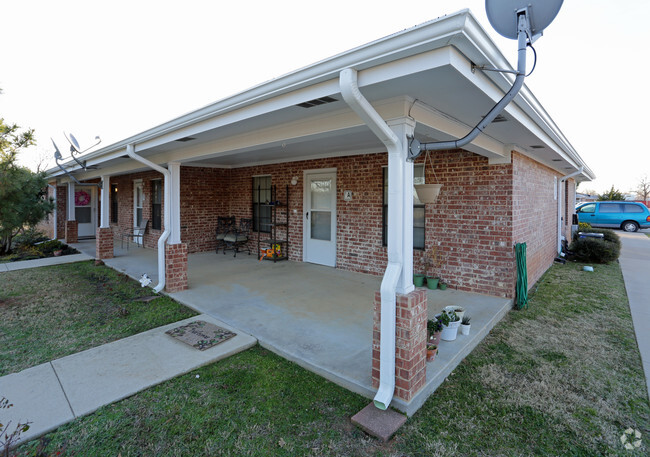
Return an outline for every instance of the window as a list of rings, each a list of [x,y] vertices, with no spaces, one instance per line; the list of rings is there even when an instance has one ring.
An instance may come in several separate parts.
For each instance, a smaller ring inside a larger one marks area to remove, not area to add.
[[[425,205],[420,202],[413,187],[413,249],[425,249]],[[382,241],[383,245],[387,246],[387,228],[388,206],[388,170],[386,166],[383,169],[383,219]],[[424,171],[424,164],[418,164],[414,166],[414,184],[425,184]]]
[[[111,222],[117,224],[118,222],[118,188],[117,184],[111,184],[110,189],[110,194],[111,216]]]
[[[600,206],[600,212],[603,213],[615,213],[622,212],[621,204],[617,203],[601,203]]]
[[[641,206],[636,204],[623,204],[624,212],[629,213],[642,213],[644,212]]]
[[[151,224],[152,229],[161,230],[162,228],[162,180],[151,180],[152,186],[152,226]]]
[[[595,203],[591,203],[583,206],[578,209],[578,212],[581,213],[595,213],[596,205]]]
[[[271,214],[271,208],[263,205],[270,202],[271,196],[271,176],[255,176],[252,181],[252,207],[253,231],[270,232]]]

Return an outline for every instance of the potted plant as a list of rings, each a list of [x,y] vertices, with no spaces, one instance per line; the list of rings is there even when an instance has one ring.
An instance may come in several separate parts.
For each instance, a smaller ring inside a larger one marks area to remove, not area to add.
[[[433,184],[418,184],[414,185],[418,198],[422,204],[426,204],[435,203],[442,187],[442,184]],[[437,180],[430,155],[429,151],[426,151],[425,160],[425,169],[427,158],[429,161],[433,174],[435,180]]]
[[[437,345],[440,343],[440,336],[443,329],[442,323],[437,319],[431,319],[427,321],[428,336],[429,334],[428,342]]]
[[[424,281],[425,275],[423,274],[414,274],[413,277],[413,282],[416,287],[421,287],[424,285]]]
[[[443,325],[443,330],[441,333],[441,339],[445,341],[453,341],[456,339],[459,326],[460,326],[461,321],[454,311],[449,311],[443,310],[440,319]]]
[[[426,360],[427,362],[431,362],[434,360],[437,353],[438,347],[436,344],[431,343],[427,343],[426,348],[427,355],[426,356]]]
[[[443,311],[449,312],[447,313],[454,312],[458,317],[461,321],[465,313],[465,309],[464,308],[460,306],[453,305],[451,306],[446,306]]]
[[[470,322],[471,318],[470,316],[466,315],[462,318],[460,328],[462,336],[463,335],[469,335],[471,326]]]
[[[427,280],[427,287],[433,290],[438,288],[439,277],[436,274],[436,272],[440,267],[442,265],[442,261],[439,255],[436,247],[432,247],[431,250],[424,254],[422,261]]]
[[[441,291],[442,290],[446,290],[447,287],[447,283],[441,280],[440,280],[438,285]]]

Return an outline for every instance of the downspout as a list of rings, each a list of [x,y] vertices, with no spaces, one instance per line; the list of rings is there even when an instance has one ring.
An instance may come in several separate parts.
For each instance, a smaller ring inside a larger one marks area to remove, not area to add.
[[[47,184],[48,186],[49,187],[53,189],[53,199],[55,204],[53,212],[54,225],[53,230],[53,236],[52,240],[57,240],[58,238],[58,232],[57,205],[58,207],[57,200],[57,186],[55,185]]]
[[[567,180],[573,177],[583,173],[584,166],[581,166],[577,171],[567,175],[563,177],[558,181],[557,190],[558,201],[557,228],[557,251],[559,256],[562,249],[561,243],[562,231],[562,212],[563,208],[562,203],[563,199],[562,192],[562,184]]]
[[[380,291],[381,295],[380,350],[380,384],[374,400],[375,407],[385,410],[391,403],[395,388],[395,351],[396,291],[399,278],[403,268],[403,256],[399,247],[401,243],[401,218],[392,216],[392,211],[398,211],[402,204],[398,190],[403,186],[402,173],[397,173],[397,179],[392,182],[396,186],[389,186],[388,205],[388,232],[387,249],[388,263],[382,281]],[[402,146],[400,140],[360,92],[357,83],[357,72],[352,69],[345,69],[340,72],[340,87],[343,98],[346,102],[388,149],[389,173],[402,169],[404,163],[400,156]]]
[[[164,230],[158,241],[158,284],[153,290],[157,293],[163,290],[165,286],[166,275],[165,260],[165,243],[171,232],[170,228],[171,224],[170,218],[171,210],[170,206],[171,200],[171,174],[169,170],[146,159],[136,154],[134,144],[127,144],[126,151],[128,156],[137,161],[163,174],[164,178],[164,212],[163,216]]]

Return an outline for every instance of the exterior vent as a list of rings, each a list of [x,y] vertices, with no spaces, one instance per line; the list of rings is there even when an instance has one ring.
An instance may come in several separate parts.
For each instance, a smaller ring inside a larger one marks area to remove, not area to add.
[[[193,137],[184,137],[179,139],[178,139],[175,141],[182,142],[186,142],[191,141],[197,139]]]
[[[546,147],[542,145],[531,145],[530,148],[535,149],[543,149]]]
[[[552,159],[553,162],[560,162],[563,160],[561,159]]]
[[[324,97],[315,99],[302,103],[295,105],[297,106],[305,108],[309,108],[320,105],[334,102],[339,100],[328,96]]]
[[[498,115],[497,115],[491,123],[495,123],[506,122],[509,120],[507,118],[500,114]],[[482,117],[485,118],[485,116]]]

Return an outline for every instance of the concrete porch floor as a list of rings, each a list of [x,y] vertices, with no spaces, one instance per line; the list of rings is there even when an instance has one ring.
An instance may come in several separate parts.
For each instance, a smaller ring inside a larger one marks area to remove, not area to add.
[[[374,294],[380,287],[381,277],[299,262],[285,261],[279,262],[259,261],[254,255],[206,252],[188,255],[188,290],[168,295],[191,308],[220,320],[257,338],[260,345],[350,390],[372,399],[375,393],[371,383],[371,356]],[[469,336],[459,335],[456,341],[441,343],[436,361],[427,364],[427,383],[409,404],[394,398],[392,406],[412,415],[512,306],[512,300],[463,292],[448,289],[428,292],[428,313],[430,318],[447,305],[463,306],[472,318],[472,330]],[[157,252],[132,245],[128,251],[116,239],[113,259],[104,260],[106,264],[136,279],[145,273],[157,284]],[[95,256],[95,240],[87,240],[72,245],[90,256]]]

